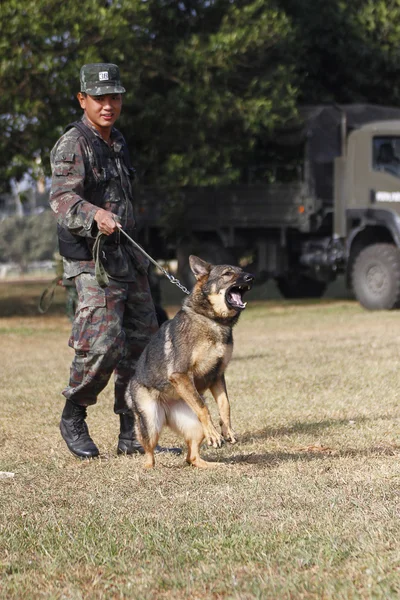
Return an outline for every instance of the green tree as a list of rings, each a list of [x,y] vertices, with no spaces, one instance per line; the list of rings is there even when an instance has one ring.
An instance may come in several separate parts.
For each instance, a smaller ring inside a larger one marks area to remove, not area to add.
[[[145,52],[139,87],[133,101],[124,109],[127,120],[136,124],[135,139],[140,158],[141,172],[145,181],[177,185],[200,185],[238,181],[243,177],[242,166],[252,160],[255,146],[260,138],[266,138],[271,131],[294,114],[296,101],[295,79],[291,51],[291,26],[283,12],[276,9],[273,3],[258,0],[244,3],[216,2],[206,9],[204,2],[194,2],[184,11],[177,2],[150,2],[154,39]]]
[[[400,0],[355,0],[348,2],[341,0],[280,0],[280,5],[292,22],[296,34],[297,60],[297,72],[299,76],[299,101],[306,103],[336,102],[340,103],[367,102],[388,105],[398,105],[400,101],[400,90],[398,82],[398,75],[400,67]]]
[[[39,157],[48,173],[49,152],[65,125],[81,113],[74,97],[78,89],[79,68],[84,62],[109,61],[118,63],[128,91],[121,126],[136,157],[144,183],[180,185],[214,183],[237,180],[242,177],[242,163],[251,160],[258,141],[295,112],[296,82],[290,20],[271,1],[233,2],[226,0],[203,1],[141,0],[107,1],[83,0],[79,3],[65,3],[58,0],[10,0],[0,5],[0,18],[3,28],[0,45],[0,181],[4,186],[12,175],[18,179]]]
[[[32,168],[38,157],[48,171],[48,152],[62,131],[62,126],[76,117],[78,106],[74,96],[78,88],[79,65],[86,61],[102,60],[107,49],[114,46],[114,39],[118,37],[119,21],[112,6],[107,7],[96,0],[66,3],[58,0],[31,0],[21,3],[16,0],[8,0],[0,4],[0,20],[2,27],[0,42],[0,179],[4,187],[12,176],[19,179],[28,168]],[[117,47],[112,54],[113,59],[119,58]]]

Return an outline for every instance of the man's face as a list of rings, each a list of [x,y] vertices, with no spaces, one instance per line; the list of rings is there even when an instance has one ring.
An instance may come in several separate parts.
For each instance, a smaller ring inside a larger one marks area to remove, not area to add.
[[[112,127],[120,115],[122,106],[122,94],[109,94],[98,96],[83,95],[82,93],[78,93],[78,97],[81,107],[85,112],[86,116],[92,125],[98,130],[100,134],[110,132]]]

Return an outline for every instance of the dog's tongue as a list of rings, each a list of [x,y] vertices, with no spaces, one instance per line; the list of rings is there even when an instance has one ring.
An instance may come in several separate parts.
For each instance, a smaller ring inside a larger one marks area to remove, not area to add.
[[[241,294],[237,292],[233,291],[232,290],[230,294],[231,298],[231,302],[240,307],[242,307],[244,306],[242,302]]]

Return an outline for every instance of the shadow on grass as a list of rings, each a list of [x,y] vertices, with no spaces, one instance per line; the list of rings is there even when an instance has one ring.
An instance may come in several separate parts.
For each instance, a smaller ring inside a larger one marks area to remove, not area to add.
[[[366,448],[335,448],[319,445],[311,445],[299,448],[294,452],[285,452],[281,451],[268,453],[244,453],[225,458],[220,458],[218,462],[229,464],[261,464],[275,466],[281,462],[294,461],[302,461],[323,460],[327,458],[375,456],[393,456],[398,454],[400,450],[400,444],[379,444]],[[285,426],[278,428],[266,428],[260,431],[240,436],[240,444],[245,445],[253,441],[299,433],[316,433],[322,429],[337,426],[349,426],[353,427],[359,424],[380,420],[391,420],[397,415],[380,415],[372,418],[366,417],[359,417],[352,419],[328,419],[323,421],[306,423],[302,422],[297,422],[290,426]]]
[[[373,417],[359,417],[340,419],[330,419],[314,422],[296,422],[290,425],[274,428],[267,427],[262,430],[246,433],[240,436],[240,442],[245,443],[255,440],[277,437],[299,433],[316,433],[321,430],[337,426],[348,426],[353,427],[358,424],[362,424],[367,422],[381,420],[390,420],[397,417],[397,415],[377,415]]]
[[[399,454],[400,450],[400,445],[378,445],[360,449],[346,448],[344,450],[324,447],[312,447],[311,451],[306,448],[301,449],[297,452],[274,452],[262,454],[253,453],[237,455],[232,456],[228,458],[222,458],[218,460],[219,463],[232,464],[256,464],[272,466],[277,466],[278,464],[290,461],[303,461],[307,462],[317,460],[325,460],[329,458],[335,459],[336,458],[367,457],[376,456],[394,456]]]

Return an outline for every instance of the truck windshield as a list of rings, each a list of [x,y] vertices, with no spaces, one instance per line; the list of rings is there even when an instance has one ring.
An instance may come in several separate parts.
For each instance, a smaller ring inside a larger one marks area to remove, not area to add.
[[[400,137],[394,136],[381,136],[379,137],[374,137],[373,142],[373,169],[377,171],[382,171],[390,174],[396,177],[400,178]]]

